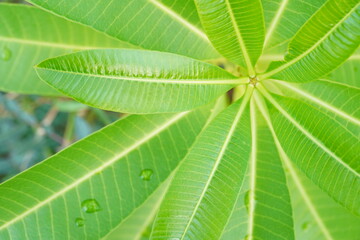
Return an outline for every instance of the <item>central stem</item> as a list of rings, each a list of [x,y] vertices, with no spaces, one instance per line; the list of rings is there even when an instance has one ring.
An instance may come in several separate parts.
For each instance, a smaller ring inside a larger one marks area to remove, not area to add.
[[[258,84],[259,80],[257,76],[250,76],[249,79],[249,84],[253,85],[254,87]]]

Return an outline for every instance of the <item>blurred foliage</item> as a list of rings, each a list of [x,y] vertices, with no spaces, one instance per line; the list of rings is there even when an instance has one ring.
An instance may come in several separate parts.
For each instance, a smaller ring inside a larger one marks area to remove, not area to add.
[[[21,3],[28,4],[23,0],[0,0],[0,2],[11,3]]]
[[[72,143],[86,136],[119,118],[119,113],[106,112],[98,109],[91,108],[85,105],[63,98],[62,99],[45,97],[18,95],[10,93],[6,94],[0,92],[0,181],[3,181],[55,153]]]

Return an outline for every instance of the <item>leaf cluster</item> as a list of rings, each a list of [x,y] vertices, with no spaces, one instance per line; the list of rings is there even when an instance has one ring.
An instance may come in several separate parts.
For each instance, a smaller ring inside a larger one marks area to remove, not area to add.
[[[97,108],[133,114],[104,128],[4,183],[0,187],[0,239],[139,239],[144,231],[149,231],[149,239],[354,239],[360,236],[360,101],[359,82],[360,4],[358,0],[317,0],[311,1],[289,0],[160,0],[86,1],[30,0],[38,8],[0,4],[0,47],[2,55],[0,88],[4,90],[55,96],[66,95],[80,102]],[[230,89],[234,93],[230,102],[226,94]]]

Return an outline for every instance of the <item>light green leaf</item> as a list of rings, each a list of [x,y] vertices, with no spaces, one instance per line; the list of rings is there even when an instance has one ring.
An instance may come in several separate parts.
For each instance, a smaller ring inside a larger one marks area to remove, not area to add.
[[[356,236],[360,236],[360,218],[353,215],[348,212],[318,188],[299,171],[294,168],[294,175],[288,177],[288,179],[294,213],[296,239],[319,240],[353,240]]]
[[[288,83],[283,81],[271,81],[275,86],[280,91],[282,95],[298,99],[308,103],[321,110],[328,115],[328,117],[336,119],[337,122],[352,132],[360,137],[360,131],[358,131],[360,126],[360,89],[354,88],[338,83],[326,80],[320,80],[301,84]]]
[[[247,79],[239,79],[218,67],[182,56],[172,54],[141,50],[110,49],[108,50],[97,50],[80,52],[48,60],[38,65],[36,69],[40,77],[61,92],[83,103],[96,107],[114,111],[137,113],[172,112],[188,110],[210,102],[223,93],[233,87],[236,83],[247,82]]]
[[[360,32],[360,4],[358,0],[329,0],[307,22],[297,33],[290,43],[289,48],[289,52],[285,59],[285,63],[260,76],[260,80],[271,77],[277,79],[296,82],[304,82],[316,79],[327,74],[346,60],[358,48],[360,41],[360,35],[357,33]]]
[[[336,82],[342,83],[350,86],[355,87],[360,89],[360,50],[358,50],[343,64],[337,69],[329,74],[326,78],[327,78]]]
[[[34,65],[47,58],[52,57],[79,50],[98,48],[115,47],[126,47],[130,45],[108,37],[87,27],[74,23],[65,20],[36,8],[24,5],[18,5],[0,3],[0,86],[1,90],[21,93],[58,96],[62,94],[50,87],[38,78],[33,68]]]
[[[264,25],[263,12],[260,0],[226,0],[222,1],[216,0],[195,0],[203,26],[212,42],[216,48],[223,56],[236,63],[247,67],[250,75],[254,75],[255,73],[253,68],[262,51],[262,49],[264,38]]]
[[[207,37],[203,32],[200,26],[193,0],[177,0],[173,1],[167,0],[116,0],[69,0],[65,1],[51,0],[27,0],[30,2],[53,13],[94,28],[118,39],[146,49],[170,52],[188,56],[200,59],[208,59],[217,58],[219,55],[210,43]]]
[[[186,154],[196,137],[205,125],[210,114],[209,107],[191,112],[186,112],[175,114],[149,115],[140,116],[132,115],[111,125],[80,141],[43,162],[0,185],[0,240],[15,239],[99,239],[116,227],[125,219],[130,217],[174,170],[180,161]]]
[[[260,112],[256,111],[254,102],[252,102],[252,109],[251,113],[252,123],[252,139],[253,145],[252,150],[252,157],[249,165],[248,172],[237,203],[230,220],[221,239],[223,240],[244,239],[289,239],[294,239],[293,223],[292,216],[292,209],[283,166],[271,133],[267,126]]]
[[[301,174],[285,152],[278,138],[266,106],[265,104],[259,104],[274,138],[277,148],[286,169],[287,179],[290,189],[292,203],[294,214],[296,239],[318,239],[333,240],[352,239],[357,230],[355,229],[360,219],[350,214],[332,200],[326,194],[316,187],[307,179]],[[338,222],[342,220],[344,222]]]
[[[314,108],[309,105],[299,101],[269,94],[261,86],[260,90],[273,106],[270,111],[274,128],[282,147],[291,160],[295,162],[299,167],[309,178],[338,202],[343,205],[355,214],[360,215],[360,204],[357,200],[360,196],[360,164],[357,159],[360,154],[360,138],[333,118],[330,118],[319,109]]]
[[[201,134],[196,142],[191,149],[176,173],[162,204],[159,212],[155,220],[151,239],[162,239],[166,238],[177,239],[219,239],[224,228],[229,218],[241,187],[246,170],[248,161],[250,157],[250,147],[251,143],[249,110],[248,101],[252,91],[249,89],[243,100],[239,100],[218,115]]]
[[[287,45],[289,41],[306,21],[321,7],[326,0],[298,1],[300,0],[262,0],[262,4],[264,9],[264,13],[266,32],[264,44],[264,53],[268,55],[268,54],[279,53],[284,54],[286,50]]]
[[[132,240],[139,240],[142,234],[154,218],[156,213],[165,194],[171,178],[170,176],[167,181],[160,186],[158,188],[142,205],[142,206],[137,209],[125,220],[115,229],[106,236],[103,240],[117,240],[121,239]]]

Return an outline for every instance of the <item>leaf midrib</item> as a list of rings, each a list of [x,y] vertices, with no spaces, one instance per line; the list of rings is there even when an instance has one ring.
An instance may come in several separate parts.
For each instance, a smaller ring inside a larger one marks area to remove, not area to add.
[[[242,35],[239,29],[238,28],[236,20],[230,3],[229,0],[225,0],[226,7],[228,11],[231,21],[231,23],[236,34],[238,42],[242,51],[246,65],[248,69],[250,77],[255,75],[255,71],[253,67],[251,62],[250,57],[247,51],[244,40],[243,41]]]
[[[109,236],[119,227],[126,221],[133,216],[133,214],[143,206],[146,204],[148,204],[148,200],[154,196],[156,194],[158,194],[160,188],[163,188],[168,189],[169,183],[173,176],[176,172],[179,166],[179,164],[171,173],[168,177],[157,186],[156,190],[152,192],[144,202],[143,202],[138,206],[132,209],[132,212],[127,216],[123,219],[122,218],[121,223],[120,223],[100,239],[102,240],[106,240],[108,236]],[[159,207],[160,206],[166,192],[165,189],[161,196],[158,200],[158,201],[154,203],[153,208],[149,215],[146,218],[145,223],[143,223],[142,228],[143,230],[150,224],[157,212]],[[137,235],[135,239],[140,239],[142,235],[143,231],[141,231],[137,233]]]
[[[282,148],[279,141],[276,136],[273,135],[276,140],[276,145],[279,151],[279,153],[283,160],[292,178],[295,183],[300,194],[304,200],[305,203],[313,216],[324,236],[327,240],[333,240],[333,238],[330,233],[320,216],[314,205],[314,204],[308,194],[300,180],[299,177],[295,171],[294,167],[290,160],[283,149]],[[272,129],[273,134],[275,134],[274,129]]]
[[[283,81],[274,81],[275,83],[281,85],[294,92],[306,98],[328,110],[345,119],[355,124],[360,126],[360,120],[355,118],[332,105],[325,102],[313,95],[307,92],[295,87],[290,84]]]
[[[86,46],[82,45],[78,45],[64,44],[52,42],[46,42],[38,40],[26,40],[18,38],[6,37],[0,36],[0,41],[3,41],[13,43],[18,43],[28,45],[32,45],[44,47],[48,47],[65,49],[78,50],[87,50],[92,49],[103,48],[105,47]]]
[[[350,167],[347,163],[343,162],[341,158],[340,158],[323,144],[322,142],[315,137],[303,127],[294,119],[278,104],[276,100],[271,97],[271,96],[263,86],[259,85],[258,89],[265,97],[270,102],[275,106],[280,113],[294,125],[297,129],[314,143],[328,154],[339,163],[342,165],[351,172],[358,177],[360,177],[360,174]]]
[[[19,215],[11,220],[0,226],[0,231],[15,223],[20,220],[24,218],[38,209],[44,206],[54,200],[58,197],[62,195],[79,185],[83,182],[89,179],[113,164],[114,163],[119,160],[123,157],[151,139],[156,136],[160,133],[165,130],[176,122],[190,113],[190,111],[184,112],[178,114],[166,121],[164,125],[159,126],[141,139],[130,146],[128,148],[117,154],[102,165],[90,171],[85,175],[83,177],[79,178],[71,184],[65,187],[59,191],[49,197],[43,201],[40,202],[34,206],[28,209],[23,213]]]
[[[253,90],[253,88],[249,87],[251,88],[248,88],[245,96],[244,97],[243,101],[240,106],[238,111],[227,135],[223,145],[222,146],[218,156],[215,162],[211,172],[206,183],[202,192],[192,213],[192,214],[189,219],[188,223],[185,228],[180,239],[180,240],[184,240],[184,239],[197,212],[204,197],[217,170],[225,153],[227,147],[234,133],[239,121],[252,94]]]
[[[148,2],[152,4],[158,8],[184,26],[202,38],[206,41],[209,42],[209,40],[207,36],[204,32],[194,25],[177,13],[162,3],[156,0],[148,0]]]
[[[301,195],[314,218],[320,229],[324,235],[327,240],[333,240],[331,235],[326,226],[322,220],[313,203],[308,195],[297,174],[291,161],[283,149],[274,129],[273,125],[266,107],[257,97],[256,100],[257,105],[263,116],[272,134],[276,146],[280,156],[285,165],[289,171],[290,175],[294,181]]]
[[[290,0],[282,0],[282,2],[279,7],[278,10],[275,15],[267,32],[265,37],[264,44],[264,49],[266,48],[269,43],[270,40],[274,31],[279,23],[289,1]]]
[[[327,39],[327,37],[335,31],[338,27],[340,25],[355,11],[360,4],[359,2],[357,5],[356,5],[336,24],[318,41],[312,46],[304,52],[295,58],[273,70],[269,72],[262,74],[258,76],[259,80],[263,80],[268,78],[290,67],[295,64],[301,60],[310,53]]]
[[[141,78],[122,76],[104,75],[100,75],[88,73],[82,73],[70,71],[66,71],[48,68],[40,67],[38,66],[35,68],[43,70],[56,72],[70,74],[85,76],[89,77],[93,77],[109,79],[124,80],[142,82],[162,83],[173,84],[206,85],[230,85],[245,84],[249,82],[248,78],[221,79],[219,79],[207,81],[195,79],[173,80],[169,79],[153,78]]]
[[[332,79],[318,79],[318,81],[328,82],[329,83],[342,86],[345,87],[354,89],[360,91],[360,87],[358,87],[351,85],[348,84],[343,82],[338,82]]]
[[[360,60],[360,54],[352,54],[354,55],[350,56],[348,60]]]
[[[256,160],[257,152],[257,139],[256,114],[254,100],[253,98],[251,101],[250,111],[251,115],[251,124],[252,146],[252,153],[251,155],[249,168],[250,170],[250,181],[249,204],[248,208],[249,216],[247,232],[249,239],[253,239],[254,224],[255,218],[255,198],[256,180],[256,176],[257,158]]]

